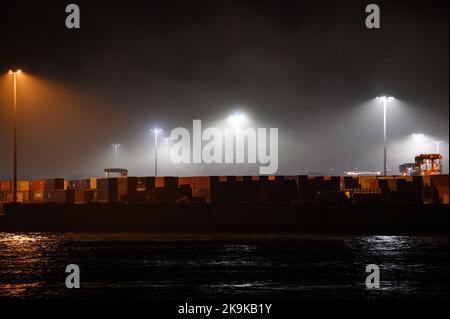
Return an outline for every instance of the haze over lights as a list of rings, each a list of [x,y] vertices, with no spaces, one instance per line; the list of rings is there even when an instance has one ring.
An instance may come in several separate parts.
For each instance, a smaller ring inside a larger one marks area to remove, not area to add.
[[[153,128],[152,130],[151,128],[151,132],[155,134],[156,135],[162,132],[162,129],[157,128]]]
[[[239,128],[247,124],[248,123],[248,119],[246,115],[242,113],[236,113],[231,115],[230,115],[227,120],[227,124],[233,127]]]
[[[388,96],[379,96],[375,98],[384,102],[387,101],[391,101],[395,99],[394,97],[390,96],[386,97]]]

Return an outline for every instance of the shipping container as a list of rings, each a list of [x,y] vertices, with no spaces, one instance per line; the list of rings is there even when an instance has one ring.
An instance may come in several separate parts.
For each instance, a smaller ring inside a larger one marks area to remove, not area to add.
[[[12,182],[8,180],[6,181],[0,181],[0,191],[3,192],[11,192],[12,190]]]
[[[118,189],[118,178],[98,178],[97,181],[97,190],[97,194],[100,194],[100,199],[96,198],[100,201],[115,201],[119,200]],[[105,194],[105,191],[107,195],[103,195]]]
[[[93,202],[95,199],[95,190],[87,190],[85,191],[84,192],[84,202],[87,203]]]
[[[396,179],[392,176],[379,176],[381,177],[377,177],[378,182],[379,186],[381,181],[387,181],[382,183],[385,184],[387,183],[388,189],[392,192],[398,191],[397,190],[397,186]]]
[[[44,194],[44,190],[30,190],[30,201],[33,202],[43,202],[45,199]]]
[[[155,180],[155,188],[164,188],[165,186],[165,178],[163,177],[156,177]]]
[[[169,189],[175,190],[178,189],[178,177],[169,176],[165,176],[167,177],[164,177],[164,188]]]
[[[45,190],[44,193],[44,197],[46,202],[62,203],[66,203],[66,190],[62,189],[54,189],[52,190]]]
[[[107,190],[102,189],[98,189],[94,191],[94,200],[98,202],[112,202],[117,201],[117,193],[114,194],[110,192]]]
[[[226,183],[228,180],[227,176],[219,176],[219,182],[224,183]]]
[[[259,181],[262,183],[264,183],[268,182],[268,177],[267,175],[263,175],[259,177]]]
[[[237,179],[237,176],[231,175],[229,176],[227,176],[227,178],[226,182],[229,183],[234,183],[232,184],[236,183]]]
[[[155,187],[155,177],[137,177],[136,185],[137,189],[137,192],[150,192],[154,191]]]
[[[332,176],[330,182],[329,180],[330,185],[329,190],[335,192],[339,192],[341,189],[341,180],[339,176]]]
[[[66,190],[66,203],[77,204],[81,204],[85,202],[85,191],[83,190]]]
[[[29,192],[30,188],[30,182],[28,181],[24,181],[22,180],[17,182],[17,191],[24,192]]]
[[[41,191],[45,189],[45,180],[33,180],[35,181],[30,181],[30,183],[29,187],[30,191]]]
[[[179,193],[178,192],[178,177],[167,176],[165,177],[164,178],[164,187],[161,192],[160,190],[159,197],[159,201],[162,202],[170,203],[175,201],[178,197]]]
[[[68,189],[71,190],[75,190],[86,189],[85,180],[69,180],[68,183]]]
[[[424,186],[431,186],[431,175],[426,175],[428,176],[421,176],[423,179]]]
[[[378,185],[378,179],[374,176],[360,176],[359,179],[359,183],[361,186],[361,188],[370,189],[375,189],[379,188]]]
[[[18,193],[18,198],[21,197],[22,202],[28,202],[30,201],[29,196],[29,191],[21,191],[19,192]]]
[[[97,190],[108,190],[109,186],[109,179],[107,178],[98,178],[97,181]]]
[[[94,178],[86,178],[88,179],[72,180],[68,181],[68,189],[77,190],[87,190],[96,189],[97,185],[97,180]]]
[[[27,191],[23,191],[19,192],[18,190],[17,195],[17,202],[29,202],[29,192]],[[7,202],[13,202],[13,192],[8,192],[7,195]]]
[[[432,175],[431,178],[431,186],[437,189],[440,200],[441,203],[448,204],[449,202],[449,175]]]
[[[97,179],[95,178],[89,178],[89,188],[87,189],[92,190],[98,189],[97,188]]]
[[[191,185],[191,186],[195,184],[195,177],[180,177],[179,180],[179,186],[186,185]]]
[[[413,180],[413,176],[396,176],[395,179],[399,179],[404,180],[408,182],[414,181]]]
[[[126,201],[133,202],[137,201],[137,178],[135,177],[119,177],[118,180],[118,199],[122,201]]]
[[[344,179],[344,188],[347,189],[355,189],[360,188],[358,177],[349,176],[345,176]]]
[[[202,197],[207,201],[205,202],[210,202],[210,177],[208,176],[199,176],[197,177],[180,177],[179,180],[179,187],[187,185],[190,186],[190,187],[192,191],[193,197]]]
[[[145,179],[140,177],[138,177],[137,182],[137,192],[146,192],[147,188],[146,186]]]
[[[195,177],[195,188],[204,189],[209,189],[210,187],[210,177],[208,176],[197,176],[199,177]]]
[[[45,182],[45,190],[64,190],[68,188],[68,182],[63,178],[56,178],[52,179],[46,179]]]
[[[73,190],[74,194],[73,199],[74,199],[74,203],[78,204],[79,203],[85,203],[85,191],[83,190]]]
[[[288,180],[294,180],[298,188],[298,176],[285,176],[285,179]]]

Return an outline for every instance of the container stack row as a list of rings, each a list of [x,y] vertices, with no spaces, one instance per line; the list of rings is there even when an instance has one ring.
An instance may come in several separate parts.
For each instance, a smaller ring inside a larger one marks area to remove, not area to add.
[[[322,176],[314,177],[301,175],[299,176],[205,176],[183,177],[138,177],[92,178],[69,180],[62,178],[26,181],[17,181],[17,201],[22,203],[31,202],[35,203],[46,202],[78,204],[96,202],[100,203],[111,202],[189,203],[196,202],[227,203],[245,202],[250,203],[285,203],[294,202],[317,203],[381,203],[448,203],[448,175],[424,176]],[[13,202],[12,182],[8,180],[0,181],[0,202]]]

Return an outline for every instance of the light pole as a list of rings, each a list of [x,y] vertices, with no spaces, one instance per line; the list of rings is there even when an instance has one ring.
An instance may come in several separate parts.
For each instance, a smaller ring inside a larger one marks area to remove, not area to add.
[[[155,153],[154,166],[154,176],[157,177],[157,157],[158,139],[158,134],[163,131],[162,130],[157,128],[155,128],[150,131],[153,132],[155,137],[155,150],[154,155]]]
[[[17,201],[17,75],[21,73],[21,69],[15,71],[9,70],[8,74],[13,75],[13,202],[16,203]]]
[[[376,98],[379,99],[383,102],[383,130],[384,146],[383,167],[383,171],[385,177],[387,174],[387,105],[388,101],[395,99],[392,97],[381,96]]]
[[[248,122],[248,117],[243,113],[239,112],[233,114],[228,117],[226,121],[228,125],[230,125],[233,130],[236,137],[236,159],[238,163],[240,157],[244,162],[245,152],[245,142],[241,145],[239,141],[242,139],[240,137],[244,138],[245,137],[240,135],[243,134],[243,129]],[[233,157],[230,159],[225,156],[225,161],[228,162],[233,161]],[[237,176],[240,174],[236,171],[235,175]],[[249,149],[251,147],[249,143],[248,146]],[[227,137],[225,137],[226,142],[227,141]],[[250,137],[248,142],[250,143]],[[232,139],[233,142],[233,136]]]
[[[432,142],[436,144],[436,153],[439,154],[439,144],[445,142],[441,140],[437,141],[434,141]]]

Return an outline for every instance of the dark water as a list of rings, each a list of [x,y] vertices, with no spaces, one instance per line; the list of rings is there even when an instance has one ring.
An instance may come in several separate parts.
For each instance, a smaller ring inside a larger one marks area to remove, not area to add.
[[[97,234],[22,234],[0,233],[0,297],[21,298],[190,298],[200,297],[205,298],[225,297],[230,298],[388,298],[449,298],[449,242],[447,237],[375,236],[355,237],[303,236],[278,236],[256,235],[252,236],[212,235],[195,236],[173,235],[119,235]],[[381,270],[381,287],[377,290],[368,290],[365,286],[365,267],[369,264],[378,264]],[[81,270],[81,289],[66,289],[65,284],[65,267],[69,264],[78,264]]]

